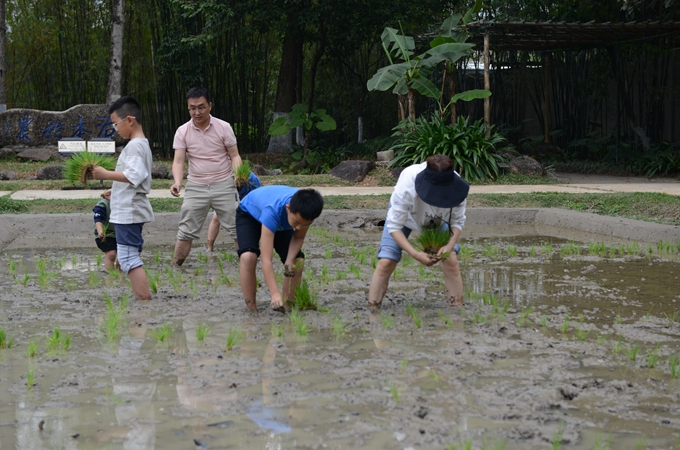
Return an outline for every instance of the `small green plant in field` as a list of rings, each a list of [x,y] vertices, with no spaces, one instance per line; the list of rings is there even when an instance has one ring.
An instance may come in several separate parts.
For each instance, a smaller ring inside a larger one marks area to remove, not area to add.
[[[669,369],[672,379],[676,379],[680,378],[680,356],[676,355],[674,355],[669,357]]]
[[[639,439],[635,445],[635,450],[642,450],[646,448],[647,447],[645,438],[644,436],[640,438]]]
[[[605,335],[599,335],[597,339],[597,343],[600,345],[604,345],[606,342],[607,336]]]
[[[665,313],[664,311],[664,314],[666,318],[670,323],[674,323],[675,322],[679,312],[677,310],[672,313]]]
[[[12,256],[8,256],[8,266],[9,272],[12,276],[16,270],[16,262],[10,257]]]
[[[548,320],[546,316],[542,316],[540,319],[540,321],[542,328],[547,328],[547,320]]]
[[[209,258],[205,255],[199,250],[197,253],[197,259],[199,262],[206,263],[208,262]]]
[[[507,252],[508,256],[512,257],[516,257],[518,253],[518,251],[517,247],[513,245],[509,245],[507,248]]]
[[[559,450],[561,446],[562,442],[562,439],[564,431],[564,425],[560,425],[557,431],[553,434],[552,439],[552,450]]]
[[[629,347],[625,350],[624,351],[626,355],[632,363],[634,363],[636,359],[636,357],[640,349],[640,345],[638,343],[634,343],[633,345]]]
[[[96,259],[96,266],[100,266],[102,262],[103,258],[103,254],[102,253],[98,253]]]
[[[414,310],[411,316],[413,321],[417,328],[421,328],[422,324],[422,322],[421,318],[419,314],[416,310]]]
[[[282,337],[283,335],[284,328],[283,324],[279,325],[274,322],[272,322],[270,328],[270,329],[272,336],[277,337]]]
[[[622,337],[619,337],[616,343],[613,348],[613,353],[616,355],[618,355],[622,349]]]
[[[412,317],[415,312],[416,312],[416,308],[409,302],[408,301],[406,308],[406,312],[407,316]]]
[[[35,369],[31,368],[29,368],[26,378],[26,385],[29,390],[36,384],[35,381]]]
[[[182,272],[176,271],[172,271],[171,274],[170,279],[170,283],[176,293],[180,293],[182,288],[182,284],[183,278]]]
[[[161,255],[160,251],[157,251],[154,255],[153,259],[154,263],[154,264],[158,265],[160,263],[161,259]]]
[[[104,298],[107,307],[107,311],[103,323],[104,335],[109,342],[113,341],[118,337],[119,331],[123,324],[124,316],[125,312],[127,312],[127,305],[128,301],[127,297],[123,297],[118,303],[117,305],[113,303],[107,292]]]
[[[653,368],[655,367],[658,360],[658,352],[660,345],[658,342],[657,345],[652,349],[647,349],[647,355],[648,353],[647,362],[648,368]]]
[[[347,328],[348,324],[342,320],[342,318],[338,315],[334,315],[331,320],[331,325],[333,332],[333,334],[336,339],[340,339],[344,337],[347,332]]]
[[[371,256],[371,265],[373,269],[376,269],[378,261],[377,253],[373,252]]]
[[[102,279],[97,272],[89,272],[88,281],[88,288],[91,289],[101,284]]]
[[[220,278],[221,283],[230,287],[233,287],[234,283],[233,282],[227,274],[222,274]]]
[[[12,347],[14,343],[13,339],[7,337],[7,335],[5,329],[1,328],[0,329],[0,349],[7,349]]]
[[[381,323],[382,327],[386,328],[390,328],[394,326],[394,319],[392,315],[392,314],[383,312],[381,315]]]
[[[74,269],[77,265],[78,259],[77,260],[77,255],[73,254],[71,258],[71,262]]]
[[[229,329],[225,346],[225,350],[228,351],[232,350],[234,346],[240,345],[243,341],[243,332],[241,328],[237,327],[234,327]]]
[[[485,244],[481,254],[485,257],[487,257],[493,259],[498,255],[498,248],[494,246],[489,244]]]
[[[332,256],[332,249],[331,247],[327,247],[325,250],[324,254],[324,258],[326,259],[330,259]]]
[[[565,245],[560,248],[560,252],[563,257],[578,255],[580,255],[581,250],[580,249],[573,241],[571,241],[566,245]]]
[[[150,272],[148,275],[148,281],[150,290],[154,293],[158,293],[158,288],[160,284],[160,280],[161,276],[160,272]]]
[[[306,336],[309,332],[309,327],[305,319],[299,312],[295,307],[290,311],[289,317],[294,327],[294,329],[299,336]]]
[[[590,334],[590,330],[587,331],[580,328],[578,325],[575,331],[578,340],[584,341],[588,336]]]
[[[428,371],[428,375],[433,378],[435,382],[439,382],[441,381],[441,377],[436,373],[434,369],[432,369]]]
[[[549,256],[553,253],[553,247],[552,243],[548,243],[550,244],[546,244],[542,247],[541,252]]]
[[[305,279],[300,285],[295,288],[294,295],[291,303],[293,307],[299,310],[318,310],[318,299],[315,293],[311,291],[308,284]]]
[[[404,268],[402,267],[397,266],[394,270],[392,276],[395,281],[404,279],[403,278],[402,275],[404,271]]]
[[[30,358],[37,356],[38,352],[38,341],[37,339],[33,339],[28,342],[27,356]]]
[[[459,254],[458,252],[458,257],[459,261],[465,261],[469,259],[472,256],[474,249],[473,247],[465,246],[460,245],[462,246],[461,247]]]
[[[646,313],[644,317],[645,317],[646,320],[650,320],[651,318],[651,313],[653,308],[649,308],[651,309]]]
[[[563,322],[561,328],[562,333],[565,334],[568,330],[570,326],[570,319],[568,314],[565,314],[563,317]]]
[[[354,274],[357,279],[361,279],[362,278],[361,269],[356,265],[352,263],[349,266],[349,271],[353,274]]]
[[[197,340],[201,342],[204,341],[207,335],[211,329],[211,326],[206,324],[198,324],[196,331],[196,334]]]
[[[445,325],[450,328],[453,328],[454,325],[452,320],[451,320],[450,316],[445,315],[440,311],[439,310],[438,314],[440,318],[444,324]]]
[[[23,286],[24,287],[26,287],[31,278],[27,270],[26,271],[23,277],[19,278],[17,278],[17,282]]]
[[[478,311],[473,314],[472,321],[476,324],[485,323],[488,319],[479,308]]]
[[[57,347],[59,347],[61,342],[62,334],[60,329],[55,327],[51,335],[47,337],[47,348],[49,351],[57,349]]]
[[[522,327],[529,321],[528,317],[534,310],[535,309],[533,305],[532,305],[527,308],[525,308],[521,311],[520,316],[517,320],[517,326]]]
[[[392,396],[396,403],[399,403],[401,399],[400,400],[399,389],[398,384],[395,382],[388,383],[388,384],[391,396]]]
[[[613,438],[614,440],[613,436],[609,436],[606,440],[603,441],[602,439],[603,438],[598,436],[595,441],[595,443],[594,450],[612,450]]]
[[[342,280],[346,279],[347,275],[347,272],[338,270],[336,273],[336,280]]]
[[[401,361],[400,366],[399,374],[403,374],[404,371],[408,363],[408,360],[405,358]]]
[[[621,315],[619,310],[615,319],[615,323],[618,324],[622,324],[623,321]]]
[[[529,256],[533,258],[534,257],[537,255],[537,251],[535,246],[533,245],[532,245],[529,252]]]
[[[161,326],[150,332],[151,337],[155,339],[155,340],[159,342],[163,342],[172,335],[174,331],[169,324],[163,323]]]
[[[460,446],[455,445],[457,444],[452,444],[448,446],[447,445],[447,450],[472,450],[472,443],[473,445],[472,439],[468,439],[466,442],[459,444]]]

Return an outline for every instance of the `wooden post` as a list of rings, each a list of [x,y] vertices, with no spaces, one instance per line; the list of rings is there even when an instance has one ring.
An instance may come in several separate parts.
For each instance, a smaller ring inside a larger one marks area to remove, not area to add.
[[[489,62],[489,32],[487,31],[484,36],[484,89],[490,92]],[[486,135],[489,137],[490,135],[490,98],[488,97],[484,99],[484,120],[487,131]]]
[[[551,93],[550,84],[550,55],[546,52],[544,55],[544,123],[544,142],[549,144],[550,132],[550,91]]]

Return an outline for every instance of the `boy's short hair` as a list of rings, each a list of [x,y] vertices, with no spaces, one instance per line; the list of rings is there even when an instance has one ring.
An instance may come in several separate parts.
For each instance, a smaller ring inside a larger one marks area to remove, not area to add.
[[[119,118],[124,119],[129,116],[134,117],[137,122],[141,125],[142,121],[142,109],[138,102],[133,98],[129,96],[123,96],[110,105],[108,112],[111,114],[115,113]]]
[[[206,89],[202,87],[192,87],[188,92],[186,96],[186,100],[193,99],[197,99],[201,97],[204,97],[208,103],[211,103],[210,95],[207,89]]]
[[[291,198],[289,205],[290,212],[294,214],[298,212],[303,219],[312,221],[319,217],[323,209],[324,199],[316,189],[307,188],[298,190]]]

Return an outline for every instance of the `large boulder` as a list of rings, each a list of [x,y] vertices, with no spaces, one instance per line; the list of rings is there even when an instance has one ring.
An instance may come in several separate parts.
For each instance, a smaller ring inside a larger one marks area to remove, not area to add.
[[[374,163],[371,161],[354,160],[350,161],[343,161],[330,171],[330,175],[352,182],[361,182],[369,171],[374,168]]]
[[[36,176],[38,180],[59,180],[63,179],[62,173],[63,169],[63,165],[50,165],[52,166],[47,166],[41,169],[37,172]]]
[[[168,171],[166,167],[164,165],[160,164],[153,164],[152,167],[151,171],[152,179],[166,179],[168,176]]]
[[[253,166],[252,164],[252,172],[256,174],[254,175],[260,176],[264,176],[268,175],[268,171],[263,166],[258,164],[254,164]]]
[[[395,180],[398,180],[405,167],[399,167],[392,169],[390,173]]]
[[[31,148],[26,148],[16,155],[22,159],[45,162],[52,158],[58,158],[59,155],[56,147],[35,147]]]
[[[3,170],[1,171],[0,172],[0,180],[6,181],[7,180],[16,180],[17,176],[16,172],[7,170]]]
[[[11,148],[10,148],[2,147],[4,148],[0,148],[0,159],[7,159],[16,156],[16,152]]]
[[[509,163],[511,171],[518,174],[523,175],[543,175],[544,171],[542,166],[539,162],[534,159],[530,157],[525,155],[512,159]]]

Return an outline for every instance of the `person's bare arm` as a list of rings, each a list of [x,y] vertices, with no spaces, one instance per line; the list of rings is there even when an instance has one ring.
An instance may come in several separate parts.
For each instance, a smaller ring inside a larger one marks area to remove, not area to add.
[[[92,170],[92,174],[93,178],[103,180],[108,180],[122,182],[127,183],[131,183],[125,176],[122,172],[111,171],[107,170],[100,166],[95,166]]]
[[[232,172],[235,172],[236,168],[241,165],[242,161],[241,157],[239,153],[237,145],[232,145],[234,146],[227,147],[227,151],[231,160],[232,170]]]
[[[186,149],[175,149],[172,167],[172,173],[174,182],[170,189],[171,193],[174,197],[179,197],[182,186],[182,182],[184,175],[184,166],[186,155]]]

